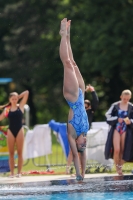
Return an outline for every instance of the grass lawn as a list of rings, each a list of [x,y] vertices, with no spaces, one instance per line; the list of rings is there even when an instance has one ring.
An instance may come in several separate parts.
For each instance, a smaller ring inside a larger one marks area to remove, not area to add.
[[[50,154],[46,156],[38,157],[39,158],[30,159],[26,165],[25,164],[28,161],[24,161],[24,167],[23,165],[22,172],[27,172],[32,170],[45,171],[49,168],[47,167],[50,166],[49,170],[54,170],[55,172],[55,174],[65,174],[66,169],[66,165],[67,161],[61,146],[57,140],[56,136],[52,133],[52,154]]]
[[[34,165],[32,160],[30,159],[27,165],[23,166],[22,172],[27,172],[33,170],[42,171],[46,171],[47,169],[47,167],[40,166],[40,167]],[[108,173],[113,174],[111,173],[116,173],[115,167],[113,166],[111,170],[110,172],[110,170],[106,170],[104,171],[105,168],[104,167],[100,167],[100,169],[98,169],[98,166],[100,166],[99,164],[96,166],[94,168],[92,164],[92,168],[91,166],[89,173],[87,171],[88,175],[90,172],[91,174],[94,173]],[[50,170],[54,170],[55,173],[53,174],[65,174],[66,168],[65,166],[52,166],[51,165]],[[131,174],[131,172],[133,169],[133,163],[125,163],[123,167],[123,173],[127,173]],[[75,173],[75,170],[73,166],[72,167],[72,173]]]
[[[64,154],[62,150],[62,147],[58,144],[53,144],[52,147],[52,154],[48,155],[49,156],[44,156],[32,159],[29,159],[28,163],[25,165],[26,160],[24,163],[24,167],[23,165],[22,171],[30,171],[32,170],[45,171],[49,168],[50,170],[54,170],[57,173],[63,173],[63,172],[65,173],[66,166],[66,162],[67,162]]]

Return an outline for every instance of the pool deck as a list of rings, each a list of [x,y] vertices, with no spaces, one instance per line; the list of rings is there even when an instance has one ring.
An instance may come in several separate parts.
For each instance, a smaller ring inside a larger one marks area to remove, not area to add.
[[[21,183],[29,183],[42,182],[46,181],[61,180],[65,180],[74,179],[75,181],[75,177],[70,175],[37,175],[39,176],[34,175],[32,176],[23,176],[19,178],[15,177],[13,178],[0,176],[0,185],[3,184]],[[105,177],[119,176],[115,173],[114,174],[104,173],[98,173],[100,174],[96,173],[98,174],[87,174],[85,175],[85,179],[83,180],[91,178],[91,179],[95,178],[93,179]],[[130,175],[128,174],[123,174],[126,175]]]

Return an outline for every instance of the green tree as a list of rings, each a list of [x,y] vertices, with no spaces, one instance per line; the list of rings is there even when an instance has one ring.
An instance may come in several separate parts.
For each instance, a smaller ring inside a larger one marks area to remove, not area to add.
[[[132,28],[133,14],[133,0],[117,0],[116,2],[103,0],[87,0],[83,1],[65,0],[54,1],[44,0],[39,1],[35,0],[23,0],[19,1],[5,2],[1,8],[0,22],[3,22],[0,26],[4,31],[1,37],[0,44],[2,44],[2,50],[0,68],[0,72],[2,76],[11,76],[17,85],[15,89],[21,92],[24,89],[28,89],[30,93],[29,103],[31,110],[32,125],[39,123],[46,123],[52,118],[58,121],[66,121],[67,117],[68,107],[63,97],[62,91],[63,77],[63,67],[59,57],[59,48],[60,38],[59,34],[60,20],[65,17],[72,20],[71,35],[71,41],[75,59],[84,78],[86,84],[90,83],[95,86],[97,92],[100,100],[99,110],[96,113],[96,120],[105,120],[104,113],[112,102],[119,100],[120,93],[123,89],[128,88],[132,91],[133,80],[132,76],[133,68],[133,61],[132,57],[133,49]]]

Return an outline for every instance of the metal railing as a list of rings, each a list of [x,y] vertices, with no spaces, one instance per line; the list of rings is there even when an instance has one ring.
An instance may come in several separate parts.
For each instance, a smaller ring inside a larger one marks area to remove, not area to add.
[[[39,157],[33,158],[31,159],[34,166],[39,167],[44,167],[48,170],[52,169],[56,169],[60,167],[66,167],[67,165],[67,159],[64,153],[61,145],[58,141],[58,133],[56,136],[52,133],[51,132],[52,138],[52,154],[47,155]],[[86,169],[86,174],[91,172],[98,173],[102,172],[111,171],[112,166],[102,164],[97,162],[98,161],[92,160],[87,160]],[[73,173],[74,166],[72,161],[72,163],[70,167],[70,173]],[[29,163],[29,159],[27,159],[24,164],[23,166],[27,165]]]
[[[56,135],[54,139],[53,138],[54,142],[52,140],[52,154],[46,155],[47,156],[43,156],[36,158],[32,158],[32,161],[35,166],[40,167],[46,167],[47,169],[47,170],[51,168],[52,167],[66,166],[67,162],[67,160],[64,153],[62,148],[59,142],[58,143],[58,138],[56,138]]]

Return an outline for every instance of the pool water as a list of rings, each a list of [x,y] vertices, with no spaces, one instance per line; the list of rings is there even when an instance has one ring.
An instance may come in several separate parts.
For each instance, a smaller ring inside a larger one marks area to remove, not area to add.
[[[91,179],[86,179],[82,182],[78,182],[74,179],[63,180],[49,181],[42,182],[26,183],[12,184],[8,184],[0,185],[0,200],[97,200],[119,200],[117,199],[124,200],[133,200],[133,175],[129,176],[119,177],[107,177]]]
[[[87,193],[83,192],[83,193],[66,194],[54,195],[49,199],[51,200],[59,200],[64,199],[71,200],[69,199],[76,200],[97,200],[95,199],[100,200],[119,200],[117,199],[123,200],[127,200],[131,199],[133,200],[133,192],[125,192],[119,193],[115,192],[111,193],[113,192],[107,193],[108,192],[102,193]],[[44,197],[43,197],[42,199],[48,199]]]
[[[0,199],[7,200],[97,200],[119,200],[117,199],[124,200],[133,200],[133,192],[107,192],[91,193],[84,192],[80,193],[68,193],[62,194],[64,193],[59,194],[39,195],[34,196],[30,195],[25,196],[19,195],[15,196],[11,195],[7,197],[0,197]]]

